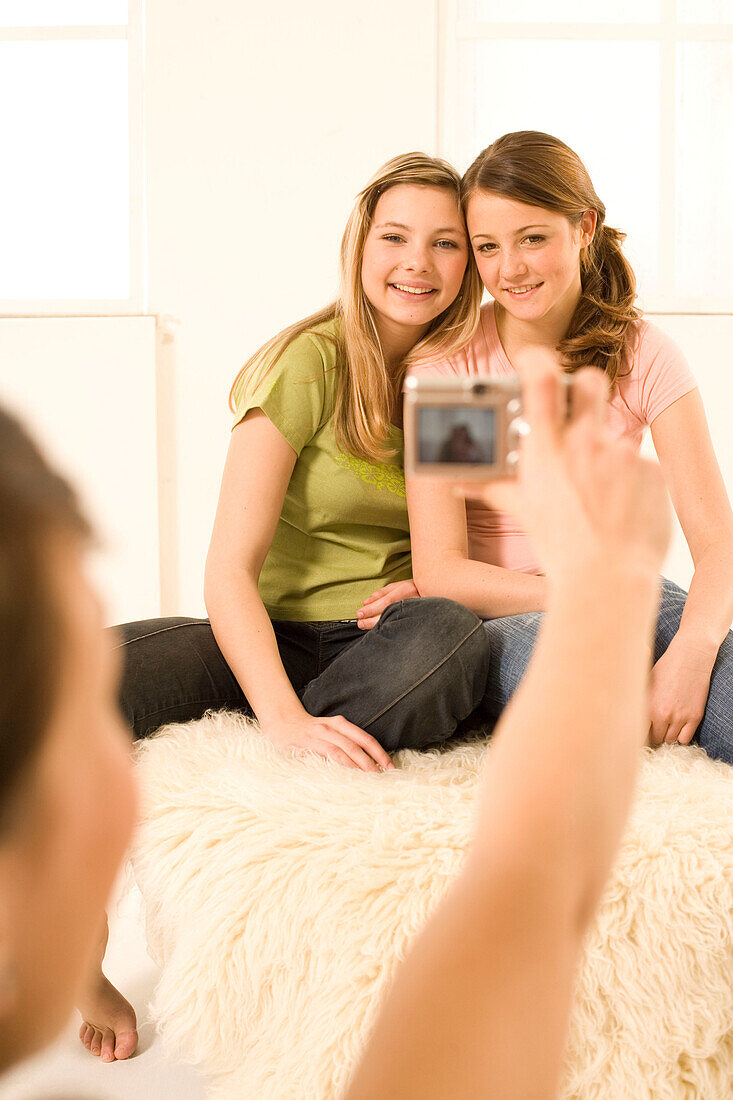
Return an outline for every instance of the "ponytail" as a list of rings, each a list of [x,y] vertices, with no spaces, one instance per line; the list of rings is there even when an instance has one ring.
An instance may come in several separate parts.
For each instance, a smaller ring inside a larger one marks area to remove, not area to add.
[[[592,365],[604,371],[611,386],[617,380],[624,364],[630,327],[641,317],[640,311],[633,304],[636,297],[636,279],[632,269],[621,248],[626,234],[602,223],[597,226],[594,238],[581,255],[581,296],[565,336],[558,346],[568,371],[572,372],[583,366]]]

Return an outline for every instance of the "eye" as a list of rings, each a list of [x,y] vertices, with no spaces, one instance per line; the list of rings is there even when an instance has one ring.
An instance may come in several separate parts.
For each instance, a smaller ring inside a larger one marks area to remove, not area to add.
[[[489,243],[485,243],[477,246],[476,251],[483,254],[487,254],[496,249],[496,245]]]
[[[386,234],[381,239],[391,242],[402,242],[405,240],[398,234]]]
[[[523,239],[530,244],[534,244],[544,242],[547,238],[543,235],[529,235]]]
[[[442,249],[455,249],[459,247],[458,243],[450,239],[442,239],[436,242],[436,246],[440,247]]]

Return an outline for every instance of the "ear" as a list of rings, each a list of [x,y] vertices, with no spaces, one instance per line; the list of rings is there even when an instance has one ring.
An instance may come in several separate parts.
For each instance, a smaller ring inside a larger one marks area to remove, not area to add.
[[[582,247],[588,246],[593,239],[597,224],[598,216],[597,211],[593,209],[589,209],[584,212],[580,220],[581,240],[580,242]]]

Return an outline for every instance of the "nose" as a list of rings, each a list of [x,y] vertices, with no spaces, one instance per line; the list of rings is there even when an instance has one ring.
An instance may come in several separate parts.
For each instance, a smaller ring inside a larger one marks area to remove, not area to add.
[[[430,252],[426,245],[417,241],[413,241],[403,259],[403,265],[406,270],[416,273],[421,272],[426,272],[431,266]]]
[[[502,252],[500,267],[500,278],[508,283],[514,282],[520,277],[526,274],[528,269],[523,255],[518,248],[511,247]]]

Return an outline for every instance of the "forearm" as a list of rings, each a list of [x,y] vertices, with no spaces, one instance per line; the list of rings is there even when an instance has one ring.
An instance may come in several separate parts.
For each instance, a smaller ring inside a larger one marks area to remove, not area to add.
[[[224,567],[211,569],[207,568],[205,598],[213,633],[220,649],[260,723],[302,713],[302,706],[291,685],[281,661],[273,628],[258,591],[255,579],[244,570]]]
[[[733,618],[733,547],[728,539],[722,543],[712,543],[695,563],[695,568],[676,641],[707,655],[712,669],[718,649],[731,626]]]
[[[483,618],[495,618],[546,609],[547,581],[546,577],[516,571],[474,560],[458,555],[453,555],[422,565],[418,555],[413,553],[414,580],[421,596],[441,596],[459,602]]]
[[[464,869],[417,940],[398,973],[347,1096],[349,1100],[470,1100],[479,1095],[553,1100],[559,1078],[576,967],[585,926],[597,902],[628,811],[639,753],[646,730],[645,710],[649,639],[656,610],[657,577],[607,576],[603,590],[597,581],[598,571],[550,594],[550,606],[526,677],[497,728],[482,782],[476,838]]]
[[[589,567],[587,572],[549,590],[549,605],[528,671],[497,728],[482,791],[479,827],[473,864],[479,871],[486,848],[509,851],[513,866],[525,865],[529,875],[548,879],[547,905],[560,901],[560,891],[577,900],[577,913],[587,914],[599,897],[631,800],[638,755],[648,729],[647,706],[650,643],[658,606],[658,581],[651,573],[635,574],[625,567]],[[604,571],[604,584],[598,585],[598,570]]]

